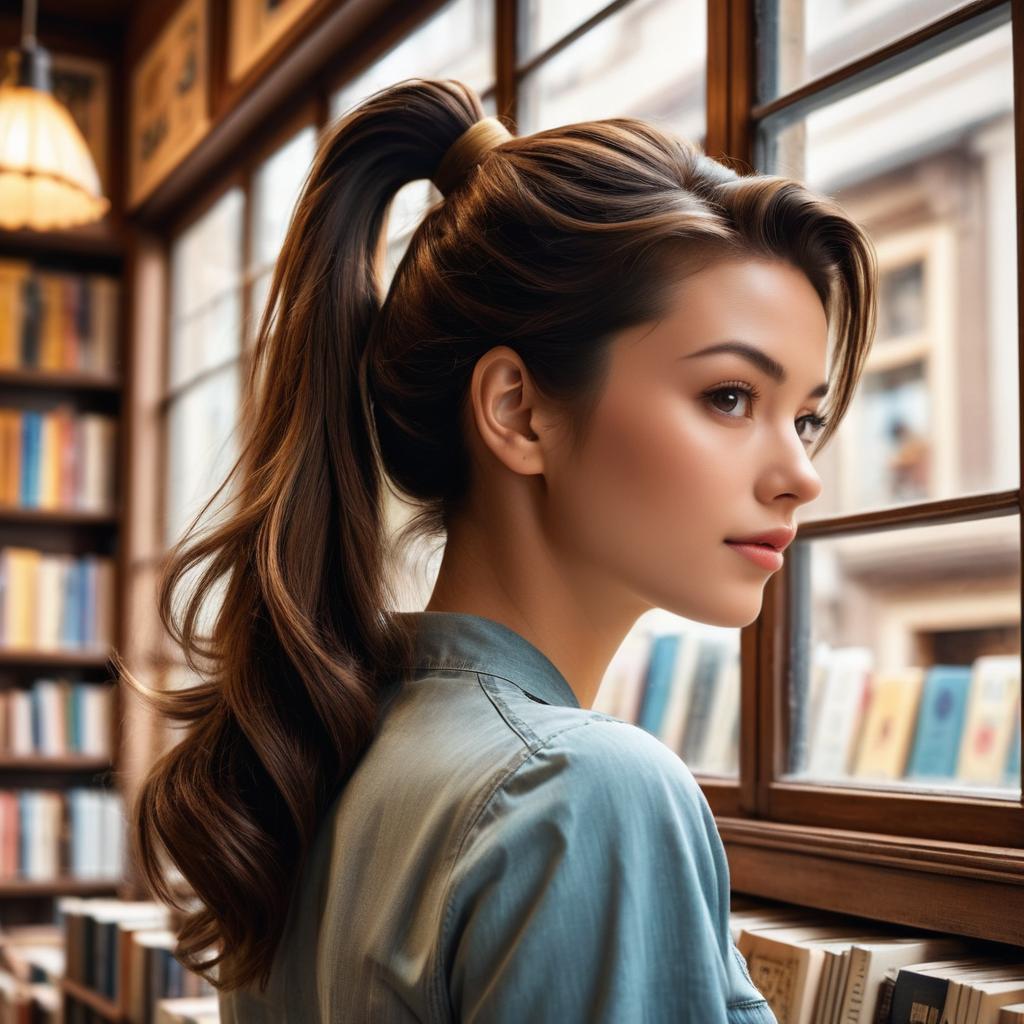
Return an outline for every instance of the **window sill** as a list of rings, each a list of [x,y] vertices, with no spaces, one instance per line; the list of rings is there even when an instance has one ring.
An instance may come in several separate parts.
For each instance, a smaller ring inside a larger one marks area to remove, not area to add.
[[[918,928],[1024,946],[1024,851],[1016,848],[974,845],[719,816],[717,823],[728,856],[732,891]]]

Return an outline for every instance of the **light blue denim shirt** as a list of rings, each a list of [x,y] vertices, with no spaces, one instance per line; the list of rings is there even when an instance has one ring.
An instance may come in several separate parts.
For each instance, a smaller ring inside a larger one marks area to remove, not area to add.
[[[633,724],[581,707],[565,678],[540,650],[503,624],[466,612],[412,612],[417,628],[417,669],[388,700],[377,736],[327,813],[297,887],[267,993],[239,991],[219,996],[223,1024],[409,1022],[499,1024],[632,1024],[778,1024],[752,980],[729,932],[730,885],[726,857],[710,808],[686,764],[660,740]]]

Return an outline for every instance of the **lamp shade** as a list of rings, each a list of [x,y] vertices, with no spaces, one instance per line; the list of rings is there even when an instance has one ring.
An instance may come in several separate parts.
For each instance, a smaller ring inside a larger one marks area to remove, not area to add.
[[[0,227],[45,230],[70,227],[97,220],[107,212],[110,202],[103,196],[96,167],[82,135],[67,109],[48,92],[25,85],[1,85],[0,90]]]

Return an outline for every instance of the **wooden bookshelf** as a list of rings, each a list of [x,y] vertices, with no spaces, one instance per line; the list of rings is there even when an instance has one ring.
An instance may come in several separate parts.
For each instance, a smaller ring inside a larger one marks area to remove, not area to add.
[[[65,649],[49,650],[25,648],[0,648],[0,667],[38,667],[48,666],[58,668],[102,668],[108,665],[109,656],[106,652],[100,651]]]
[[[117,892],[123,885],[122,879],[82,879],[65,877],[47,880],[13,879],[0,880],[0,898],[54,897],[60,895],[71,895],[84,896],[105,895]]]
[[[114,1003],[101,994],[76,981],[63,976],[60,981],[64,994],[86,1005],[99,1014],[106,1020],[116,1022],[128,1022],[131,1018]]]
[[[122,234],[106,223],[82,230],[45,233],[0,231],[0,262],[15,261],[30,268],[28,274],[57,274],[77,278],[54,294],[41,284],[35,294],[43,302],[74,302],[74,314],[56,306],[12,306],[13,310],[35,310],[38,340],[26,348],[29,326],[17,325],[0,373],[0,407],[46,413],[63,404],[73,415],[100,414],[114,420],[113,450],[103,447],[96,457],[111,458],[116,495],[123,494],[122,455],[125,444],[122,395],[125,346],[124,244]],[[76,647],[0,646],[0,692],[29,689],[36,679],[51,677],[114,687],[109,646],[120,642],[121,551],[124,511],[119,500],[106,509],[11,504],[11,489],[20,479],[14,476],[5,486],[6,500],[0,507],[0,548],[25,547],[50,555],[95,555],[113,559],[112,602],[112,634],[99,645]],[[120,734],[120,694],[115,688],[110,706],[110,756],[68,753],[57,756],[8,754],[0,743],[0,789],[13,792],[60,791],[75,788],[117,793]],[[15,875],[0,879],[0,926],[51,920],[57,896],[112,896],[124,892],[124,878],[64,877],[36,881]],[[97,345],[96,349],[59,350],[68,362],[77,355],[83,365],[111,367],[108,372],[45,369],[32,365],[10,366],[12,344],[16,358],[40,359],[52,334],[44,336],[47,315],[78,316],[79,293],[94,286],[95,274],[115,282],[116,292],[95,291],[82,311],[89,319],[67,321],[79,327],[78,346]],[[55,432],[54,447],[34,449],[37,479],[44,481],[47,452],[54,459],[70,435]],[[105,1017],[103,1004],[76,992],[76,996]],[[70,802],[61,808],[67,822],[71,813]],[[67,494],[68,479],[61,479],[61,496]],[[81,600],[92,601],[91,593],[83,587]],[[25,293],[15,292],[17,302],[28,302]],[[112,350],[112,358],[93,359]],[[21,459],[28,457],[22,440]]]
[[[110,376],[80,372],[61,372],[28,368],[0,368],[0,388],[35,389],[46,391],[61,391],[65,390],[106,393],[114,395],[119,394],[121,385],[119,380]]]
[[[80,526],[115,527],[119,525],[118,513],[72,509],[42,509],[6,506],[0,505],[0,526],[12,524],[56,526],[61,527]]]
[[[17,756],[0,754],[0,771],[81,772],[86,773],[103,771],[110,768],[112,763],[109,758],[73,754],[58,756],[29,755]]]

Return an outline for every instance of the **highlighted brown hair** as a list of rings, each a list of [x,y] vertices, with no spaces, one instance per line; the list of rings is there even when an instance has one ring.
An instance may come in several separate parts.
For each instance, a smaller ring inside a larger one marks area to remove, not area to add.
[[[388,205],[403,184],[432,176],[452,142],[485,114],[477,94],[457,81],[410,79],[378,92],[344,114],[324,132],[275,268],[243,396],[240,457],[200,517],[233,481],[225,515],[200,529],[198,517],[168,557],[160,592],[160,617],[203,682],[190,690],[158,693],[143,686],[119,663],[125,681],[169,719],[189,724],[181,740],[151,767],[132,810],[134,852],[155,895],[181,907],[168,882],[166,858],[181,871],[199,901],[186,917],[175,954],[223,990],[267,981],[297,876],[324,813],[374,736],[382,688],[409,670],[410,640],[389,613],[395,606],[381,496],[388,481],[418,509],[402,536],[442,535],[447,521],[464,505],[471,485],[462,411],[474,362],[495,343],[515,348],[540,391],[562,407],[578,443],[602,388],[609,339],[623,328],[659,318],[680,275],[726,256],[785,260],[804,272],[822,300],[830,325],[830,390],[819,451],[842,421],[862,370],[874,330],[876,271],[871,241],[837,203],[784,176],[738,175],[687,141],[636,118],[616,118],[572,124],[512,139],[491,149],[416,229],[386,295],[382,295],[380,265]],[[197,579],[181,609],[172,609],[172,597],[192,576]],[[199,632],[200,617],[220,597],[208,634]]]

